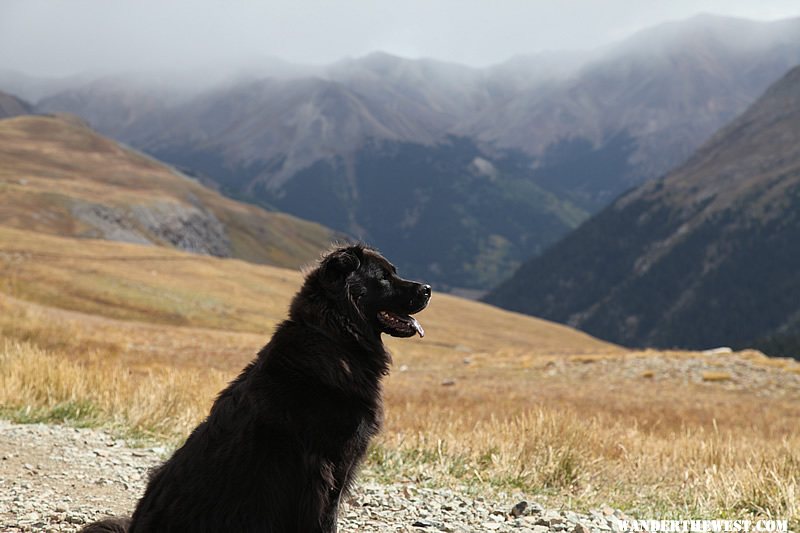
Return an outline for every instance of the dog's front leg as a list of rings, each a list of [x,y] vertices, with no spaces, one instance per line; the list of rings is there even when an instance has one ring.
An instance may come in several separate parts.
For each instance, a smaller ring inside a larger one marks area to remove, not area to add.
[[[322,522],[322,531],[326,533],[336,533],[338,525],[338,517],[339,507],[342,491],[340,487],[333,487],[328,491],[329,495],[329,498],[323,511]]]
[[[307,480],[299,504],[298,533],[337,533],[337,518],[339,490],[335,489],[332,474],[333,469],[329,462],[323,460],[316,464],[312,464],[308,471]]]

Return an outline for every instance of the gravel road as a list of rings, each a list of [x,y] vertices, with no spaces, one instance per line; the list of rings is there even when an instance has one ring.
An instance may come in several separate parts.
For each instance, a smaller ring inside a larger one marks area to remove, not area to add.
[[[32,531],[61,532],[77,532],[83,524],[108,515],[129,515],[144,489],[148,470],[162,460],[167,452],[164,448],[134,448],[104,431],[51,425],[19,425],[0,420],[0,531],[11,533]],[[427,489],[410,484],[384,485],[363,481],[340,512],[340,532],[458,532],[507,531],[588,533],[595,531],[618,531],[622,512],[606,509],[585,515],[562,510],[546,509],[519,494],[491,498],[471,497],[456,491]]]

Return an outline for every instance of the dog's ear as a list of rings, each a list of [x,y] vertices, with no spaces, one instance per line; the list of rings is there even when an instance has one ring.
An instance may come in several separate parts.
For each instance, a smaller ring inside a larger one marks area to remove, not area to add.
[[[321,264],[321,269],[323,276],[326,280],[331,280],[345,276],[355,271],[360,267],[363,254],[361,249],[357,247],[349,247],[336,250],[327,255],[323,260]]]

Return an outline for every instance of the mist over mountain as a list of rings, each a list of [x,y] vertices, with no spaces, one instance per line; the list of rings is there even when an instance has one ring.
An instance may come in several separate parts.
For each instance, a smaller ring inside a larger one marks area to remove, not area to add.
[[[740,113],[774,81],[800,61],[800,18],[768,23],[705,15],[684,21],[667,23],[641,32],[622,42],[605,50],[565,82],[554,86],[531,88],[459,126],[458,131],[497,146],[521,149],[537,158],[537,179],[592,211],[602,207],[623,191],[644,181],[661,175],[684,160],[719,127]]]
[[[405,264],[406,271],[442,286],[484,289],[504,279],[510,269],[555,241],[626,189],[660,175],[681,162],[715,130],[747,107],[768,85],[800,61],[800,19],[769,23],[710,16],[701,16],[644,31],[616,45],[590,54],[554,53],[512,59],[508,63],[480,69],[431,60],[411,60],[378,53],[321,67],[258,67],[241,70],[225,80],[198,84],[191,90],[162,78],[158,80],[111,75],[63,90],[37,102],[38,111],[68,111],[84,118],[100,131],[195,174],[228,195],[309,218],[367,240],[390,253],[410,249],[406,243],[437,242],[429,253]],[[490,179],[480,194],[469,192],[477,164]],[[420,211],[436,212],[437,225],[450,233],[436,239]],[[392,211],[391,220],[377,214]]]
[[[639,346],[705,348],[722,345],[755,346],[776,354],[797,355],[800,344],[800,191],[800,67],[794,68],[744,113],[712,137],[687,162],[663,178],[648,183],[623,196],[543,254],[522,266],[516,274],[487,297],[487,301],[504,307],[569,324],[611,341]]]

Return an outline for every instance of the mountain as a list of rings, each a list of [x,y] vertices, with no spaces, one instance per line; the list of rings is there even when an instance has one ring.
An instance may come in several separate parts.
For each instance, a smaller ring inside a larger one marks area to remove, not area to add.
[[[502,148],[521,149],[537,159],[536,181],[540,184],[594,212],[626,189],[661,175],[687,159],[696,148],[724,124],[745,110],[771,83],[800,61],[800,18],[770,22],[760,22],[702,14],[686,21],[671,22],[645,30],[599,53],[566,82],[528,89],[460,125],[456,132]]]
[[[795,68],[767,90],[754,105],[707,141],[687,162],[663,178],[647,183],[623,196],[543,254],[522,266],[514,276],[487,296],[486,301],[510,309],[566,323],[600,337],[627,345],[670,347],[755,346],[797,357],[800,349],[800,203],[800,67]]]
[[[236,258],[281,266],[296,267],[317,257],[337,235],[325,227],[284,214],[267,212],[255,206],[240,203],[222,196],[150,157],[134,151],[96,133],[74,116],[21,116],[0,121],[0,225],[62,236],[103,239],[169,247],[202,254]]]
[[[26,102],[10,94],[0,91],[0,119],[12,117],[31,113],[32,107]]]
[[[367,240],[389,253],[403,253],[405,271],[442,287],[485,289],[500,282],[514,266],[548,246],[626,189],[660,175],[683,160],[719,127],[745,109],[772,82],[800,60],[800,18],[770,23],[703,16],[646,30],[618,44],[592,54],[551,53],[516,58],[504,64],[480,70],[427,59],[410,60],[380,53],[316,68],[249,69],[248,74],[188,91],[163,78],[108,76],[55,93],[37,104],[38,111],[75,113],[100,131],[181,168],[227,195],[308,218]],[[474,194],[466,186],[474,181],[475,160],[496,177]],[[437,211],[427,219],[419,210]],[[393,218],[379,216],[385,209]]]
[[[483,97],[481,92],[464,90],[460,98],[453,96],[461,81],[476,76],[472,70],[452,65],[452,72],[436,62],[413,62],[378,53],[358,62],[350,61],[334,66],[330,78],[263,79],[240,83],[180,102],[180,95],[165,88],[142,90],[142,86],[115,79],[101,79],[90,87],[62,94],[56,107],[50,99],[39,108],[61,107],[77,113],[104,131],[186,171],[228,195],[313,220],[370,241],[392,257],[407,274],[436,284],[439,289],[484,289],[500,281],[506,273],[574,227],[587,214],[530,181],[529,160],[521,154],[495,151],[490,155],[468,139],[444,135],[465,108],[476,107]],[[434,89],[450,83],[448,90]]]

